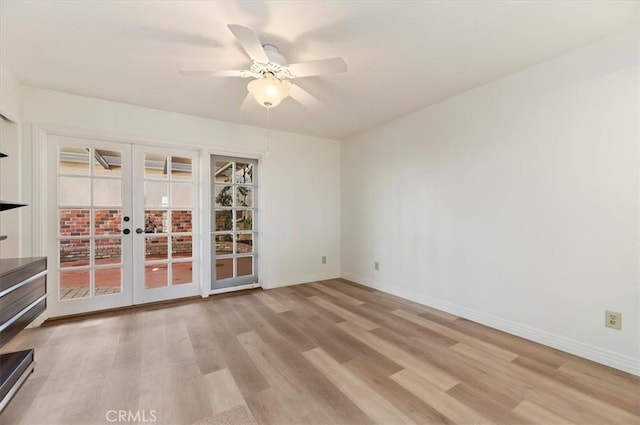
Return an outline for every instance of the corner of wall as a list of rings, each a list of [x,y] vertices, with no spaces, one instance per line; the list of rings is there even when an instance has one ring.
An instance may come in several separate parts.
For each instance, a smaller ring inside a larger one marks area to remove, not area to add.
[[[0,63],[0,113],[14,123],[19,123],[21,115],[20,113],[21,105],[21,92],[22,84],[11,71],[6,68]]]

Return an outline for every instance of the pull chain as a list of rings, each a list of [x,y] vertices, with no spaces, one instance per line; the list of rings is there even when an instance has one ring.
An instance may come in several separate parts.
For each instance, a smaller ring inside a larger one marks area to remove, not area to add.
[[[270,150],[270,108],[266,108],[267,112],[267,121],[266,138],[266,142],[267,146],[266,147],[266,154],[268,157]]]

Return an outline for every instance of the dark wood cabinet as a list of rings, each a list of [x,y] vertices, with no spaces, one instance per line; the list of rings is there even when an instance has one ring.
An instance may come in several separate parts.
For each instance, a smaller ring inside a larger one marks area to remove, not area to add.
[[[18,258],[0,259],[0,348],[46,310],[46,287],[47,259],[43,257],[31,257],[29,258]],[[34,369],[35,365],[33,348],[24,351],[0,354],[0,414]],[[0,201],[0,212],[9,209],[22,207],[27,204]],[[0,158],[8,156],[4,153],[0,152]],[[5,240],[5,236],[0,235],[0,241]]]
[[[35,366],[34,353],[34,349],[30,349],[22,351],[4,354],[0,354],[0,414],[22,385],[33,371]]]
[[[6,343],[46,309],[46,277],[47,267],[46,258],[31,258],[0,259],[0,347]]]
[[[46,284],[47,262],[46,258],[37,257],[35,258],[24,258],[0,259],[0,347],[11,339],[46,309]],[[0,413],[34,369],[34,349],[12,353],[0,354]]]

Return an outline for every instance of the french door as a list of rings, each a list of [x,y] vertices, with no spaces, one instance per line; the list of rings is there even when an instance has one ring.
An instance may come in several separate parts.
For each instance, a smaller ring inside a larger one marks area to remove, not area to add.
[[[212,202],[213,220],[211,240],[214,259],[212,270],[212,290],[216,291],[221,289],[254,284],[258,283],[257,258],[257,208],[257,186],[256,182],[257,174],[257,161],[252,159],[213,155],[211,159],[212,181]]]
[[[197,247],[196,238],[198,234],[197,199],[198,158],[196,153],[144,146],[134,146],[133,190],[134,222],[135,231],[134,242],[134,304],[197,295],[200,289],[195,282],[199,282],[196,258]]]
[[[198,294],[195,234],[197,236],[197,154],[183,151],[61,136],[50,136],[48,163],[48,207],[49,305],[51,317],[119,307]]]

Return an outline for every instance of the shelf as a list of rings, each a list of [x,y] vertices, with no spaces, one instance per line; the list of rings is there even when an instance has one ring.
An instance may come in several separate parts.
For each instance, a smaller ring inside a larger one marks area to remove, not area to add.
[[[34,358],[34,349],[30,349],[22,351],[2,354],[0,356],[0,413],[5,408],[11,399],[33,371],[35,365]]]
[[[9,155],[5,153],[3,153],[5,152],[0,151],[0,158],[6,157]]]
[[[0,201],[0,211],[2,211],[23,207],[28,205],[26,204],[18,203],[14,203],[5,201]]]

